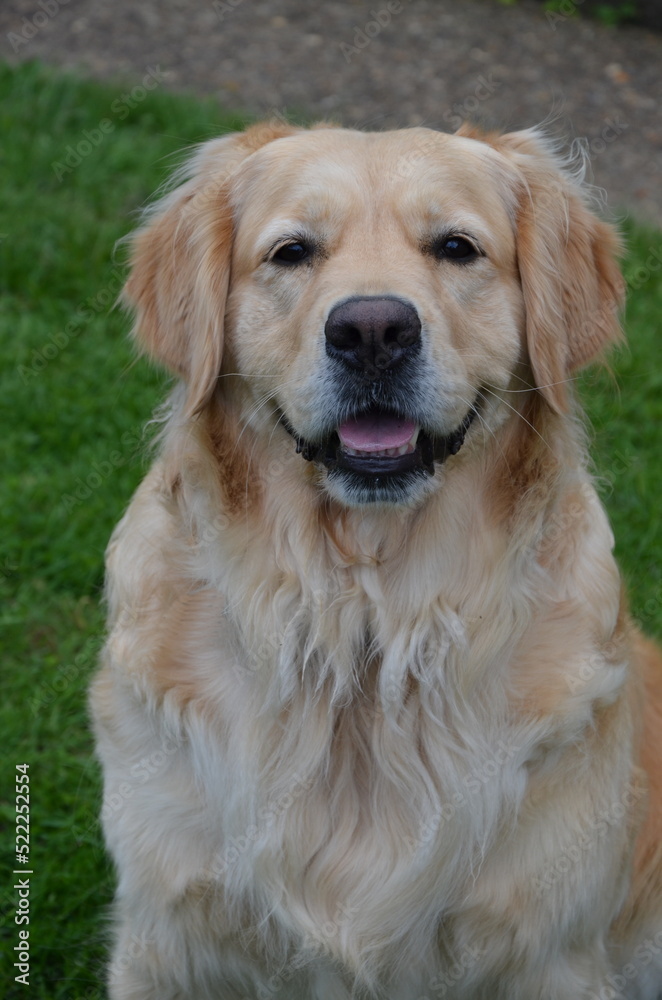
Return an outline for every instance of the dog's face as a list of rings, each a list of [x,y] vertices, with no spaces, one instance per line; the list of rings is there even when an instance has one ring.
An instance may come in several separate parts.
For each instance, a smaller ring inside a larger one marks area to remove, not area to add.
[[[440,485],[439,466],[482,434],[491,434],[517,410],[517,398],[537,384],[551,408],[565,407],[563,384],[574,367],[590,359],[615,332],[620,280],[613,261],[615,236],[587,210],[542,144],[525,132],[489,142],[417,129],[382,134],[333,129],[277,131],[268,138],[262,133],[212,143],[198,159],[193,179],[167,200],[165,211],[139,235],[127,296],[139,306],[138,325],[150,348],[186,377],[197,407],[205,403],[221,369],[220,342],[225,333],[224,373],[240,375],[241,420],[261,435],[288,434],[301,455],[301,475],[312,461],[327,492],[345,504],[417,502]]]
[[[424,145],[419,130],[385,135],[323,129],[275,140],[252,156],[233,194],[236,224],[228,337],[236,364],[261,397],[269,396],[272,422],[276,414],[298,440],[303,454],[327,468],[326,487],[344,502],[411,500],[430,484],[434,466],[469,427],[474,414],[486,405],[485,391],[508,390],[522,350],[523,309],[515,258],[514,203],[505,204],[489,171],[495,152],[470,140],[432,133]],[[412,149],[420,145],[412,171]]]

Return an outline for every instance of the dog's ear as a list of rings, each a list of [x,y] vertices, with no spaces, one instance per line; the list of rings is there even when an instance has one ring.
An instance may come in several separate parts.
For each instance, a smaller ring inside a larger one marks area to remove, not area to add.
[[[183,378],[187,386],[186,414],[191,416],[203,407],[213,392],[221,367],[225,305],[229,287],[233,229],[230,195],[233,182],[243,161],[263,144],[297,131],[293,127],[280,123],[266,123],[204,144],[179,174],[179,179],[188,178],[148,211],[145,223],[130,240],[130,273],[122,294],[123,301],[135,311],[134,335],[144,351]]]
[[[568,405],[567,381],[572,372],[595,359],[611,344],[620,340],[619,311],[624,299],[624,284],[617,261],[622,246],[614,228],[601,220],[589,209],[581,186],[542,134],[534,129],[505,135],[481,137],[507,157],[517,170],[519,191],[516,223],[518,264],[526,313],[526,342],[535,383],[550,406],[557,412],[564,412]],[[469,128],[461,133],[479,139]]]

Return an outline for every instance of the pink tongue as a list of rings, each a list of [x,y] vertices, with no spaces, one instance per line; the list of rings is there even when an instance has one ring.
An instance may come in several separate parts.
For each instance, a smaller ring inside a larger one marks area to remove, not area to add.
[[[339,426],[338,433],[342,444],[357,451],[371,452],[397,448],[407,444],[413,436],[416,426],[413,421],[384,414],[369,414],[345,422]]]

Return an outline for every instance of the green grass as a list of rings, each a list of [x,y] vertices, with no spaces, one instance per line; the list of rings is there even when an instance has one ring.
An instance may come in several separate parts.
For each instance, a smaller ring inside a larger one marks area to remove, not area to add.
[[[550,23],[554,25],[570,18],[575,19],[583,17],[592,18],[606,26],[616,28],[622,25],[632,24],[641,25],[644,17],[637,0],[627,0],[623,2],[619,0],[611,0],[605,3],[600,3],[594,0],[542,0],[545,11],[551,15]],[[497,0],[504,6],[515,6],[519,0]]]
[[[2,512],[4,523],[0,584],[5,697],[0,708],[0,731],[6,755],[1,786],[0,822],[3,826],[0,892],[0,941],[7,957],[17,940],[12,883],[14,824],[12,773],[17,762],[30,763],[32,804],[31,989],[14,985],[11,975],[3,995],[9,1000],[28,995],[45,1000],[100,1000],[107,909],[112,893],[112,874],[102,848],[98,825],[99,779],[87,725],[85,693],[104,631],[100,601],[103,551],[110,532],[144,472],[141,428],[163,393],[163,381],[143,361],[134,365],[123,316],[108,309],[120,286],[121,266],[114,258],[114,243],[134,225],[134,214],[170,172],[174,153],[189,144],[244,123],[211,103],[163,94],[158,87],[123,118],[125,83],[113,87],[84,82],[28,64],[16,69],[0,68],[0,119],[3,139],[0,163],[0,333],[3,445]],[[617,380],[600,373],[582,378],[595,438],[595,454],[636,614],[650,632],[662,634],[661,547],[656,512],[662,481],[658,455],[662,405],[662,375],[658,362],[657,329],[662,310],[662,270],[645,269],[651,247],[662,255],[662,237],[629,226],[627,275],[636,286],[626,316],[631,348],[616,360]],[[65,173],[67,150],[97,133],[103,119],[114,126]]]
[[[597,368],[581,377],[582,394],[592,431],[593,453],[596,469],[601,478],[600,490],[610,515],[616,539],[616,552],[629,592],[633,614],[646,632],[662,638],[662,535],[659,528],[659,499],[662,494],[662,466],[660,462],[660,446],[662,423],[662,366],[660,362],[659,334],[662,317],[662,233],[629,224],[623,227],[629,253],[623,265],[628,294],[624,323],[628,345],[612,358],[611,373]]]

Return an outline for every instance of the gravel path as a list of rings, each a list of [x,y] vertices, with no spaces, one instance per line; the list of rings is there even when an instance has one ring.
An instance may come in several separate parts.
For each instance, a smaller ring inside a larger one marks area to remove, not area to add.
[[[7,59],[38,58],[104,78],[140,79],[150,68],[159,67],[166,87],[216,95],[223,105],[258,115],[287,112],[330,118],[361,127],[381,128],[422,123],[451,131],[464,116],[500,127],[521,127],[538,123],[553,113],[566,136],[584,138],[591,152],[594,181],[607,190],[610,206],[662,227],[662,35],[634,28],[610,29],[584,19],[547,14],[542,5],[523,0],[510,7],[488,0],[398,0],[308,2],[304,0],[111,0],[3,0],[0,16],[0,37]],[[580,5],[584,0],[564,0],[564,11]]]

